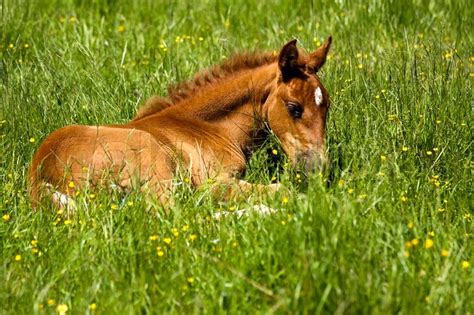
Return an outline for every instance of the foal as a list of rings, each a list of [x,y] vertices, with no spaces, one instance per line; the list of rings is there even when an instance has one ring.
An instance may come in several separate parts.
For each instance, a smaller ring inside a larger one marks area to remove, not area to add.
[[[255,144],[258,132],[269,127],[280,141],[283,149],[293,164],[302,163],[307,172],[325,162],[324,136],[326,115],[329,107],[329,96],[316,74],[325,62],[331,43],[330,36],[321,47],[309,54],[297,49],[295,39],[284,45],[278,54],[267,53],[237,55],[221,65],[200,73],[193,79],[170,90],[168,99],[153,97],[131,122],[123,125],[99,126],[70,125],[53,132],[43,142],[33,157],[29,175],[31,199],[37,201],[44,186],[58,190],[52,195],[61,205],[76,188],[86,185],[105,185],[105,178],[113,179],[115,185],[128,189],[136,183],[155,194],[166,204],[173,177],[179,171],[188,171],[193,186],[198,186],[211,179],[219,185],[223,184],[228,196],[254,190],[274,190],[276,186],[253,185],[245,181],[236,179],[236,175],[246,169],[247,148]]]

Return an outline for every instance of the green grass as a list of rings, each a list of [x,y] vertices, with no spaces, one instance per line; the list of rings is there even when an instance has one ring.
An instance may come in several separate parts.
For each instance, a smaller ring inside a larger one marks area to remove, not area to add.
[[[6,1],[2,3],[1,37],[0,180],[0,239],[2,250],[0,281],[0,313],[55,313],[58,304],[67,304],[70,313],[138,313],[142,312],[213,313],[445,313],[474,314],[472,155],[473,5],[468,1],[358,1],[284,2],[222,1],[170,2],[146,1]],[[85,191],[77,198],[81,209],[67,220],[46,204],[33,213],[26,194],[26,171],[34,151],[49,133],[68,124],[94,124],[125,123],[132,118],[138,106],[151,94],[164,94],[168,85],[184,79],[238,51],[277,49],[293,37],[309,50],[332,33],[334,46],[321,76],[333,100],[326,132],[333,168],[326,175],[310,174],[308,182],[300,184],[293,171],[283,168],[284,161],[273,162],[266,149],[277,146],[272,141],[251,160],[246,179],[267,184],[275,174],[288,189],[287,195],[262,197],[264,203],[283,211],[270,217],[227,218],[221,221],[208,220],[217,211],[261,202],[257,196],[246,202],[220,203],[209,198],[206,188],[195,192],[185,186],[176,193],[177,203],[168,214],[136,192],[126,195],[99,192],[92,201]],[[416,238],[420,244],[405,249],[405,244]],[[432,248],[424,248],[427,238],[434,242]],[[97,307],[94,312],[88,308],[93,302]],[[164,256],[157,256],[158,245]]]

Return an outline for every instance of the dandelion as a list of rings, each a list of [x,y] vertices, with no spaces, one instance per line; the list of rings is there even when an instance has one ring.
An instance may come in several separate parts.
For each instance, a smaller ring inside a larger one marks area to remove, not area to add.
[[[470,268],[470,262],[466,260],[463,260],[461,263],[461,265],[463,269],[467,269]]]
[[[31,240],[31,245],[35,247],[37,246],[38,242],[36,239],[32,239],[34,240]]]
[[[430,237],[434,237],[435,235],[434,231],[430,231],[429,233],[428,231],[428,236]]]
[[[89,309],[92,311],[96,310],[97,308],[97,304],[95,303],[93,303],[89,305]]]
[[[89,193],[89,198],[92,199],[93,199],[97,196],[95,194],[91,193],[90,195]]]
[[[363,64],[358,64],[357,68],[359,69],[363,69]]]
[[[416,239],[412,239],[411,242],[412,246],[417,246],[419,244],[419,240],[415,238]]]
[[[388,120],[391,121],[395,121],[397,117],[397,115],[393,114],[389,114],[388,116]]]
[[[428,151],[425,153],[429,156],[430,156],[434,153],[432,151]]]
[[[434,152],[438,152],[439,150],[440,149],[436,147],[432,149]]]
[[[171,244],[171,240],[172,242],[171,238],[167,237],[163,239],[163,242],[168,245]]]
[[[64,17],[60,17],[59,19],[60,23],[64,23],[66,19]]]
[[[25,43],[27,44],[24,44],[24,48],[26,49],[29,48],[29,44]]]
[[[413,229],[414,225],[414,223],[413,222],[409,222],[407,225],[408,229]]]
[[[402,152],[406,152],[410,149],[406,146],[403,146],[402,148]]]
[[[338,186],[340,187],[344,186],[345,181],[342,179],[341,178],[338,182]]]
[[[429,249],[433,247],[434,245],[434,241],[431,239],[427,239],[425,242],[424,247],[427,249]]]
[[[285,196],[284,198],[283,196],[282,202],[283,204],[287,204],[289,201],[289,199]]]
[[[281,225],[286,225],[287,222],[284,220],[282,220],[281,223]]]
[[[436,120],[436,124],[439,124],[437,125],[441,124],[441,120]]]
[[[194,280],[194,278],[193,277],[189,277],[188,276],[187,281],[189,284],[193,284]]]
[[[47,302],[48,305],[51,306],[55,305],[56,303],[57,302],[53,299],[48,299]]]
[[[10,221],[11,217],[10,214],[4,214],[2,217],[3,221],[7,222]]]
[[[129,206],[133,206],[134,202],[133,204],[133,201],[128,201],[127,204]]]
[[[173,229],[172,227],[171,232],[175,237],[178,237],[179,236],[179,232],[178,229],[174,228]]]
[[[33,137],[29,138],[29,140],[30,143],[35,143],[36,141],[37,140]]]
[[[403,253],[406,258],[407,256],[407,259],[410,255],[411,254],[407,251],[403,251],[405,252]]]
[[[203,41],[205,39],[203,37],[199,37],[198,39],[199,41]]]
[[[125,32],[126,29],[124,25],[120,25],[117,30],[120,34],[121,33]]]
[[[149,240],[152,241],[157,241],[158,240],[158,236],[156,235],[151,235],[150,237],[149,235]]]
[[[186,232],[189,228],[189,225],[183,225],[181,229],[182,232]]]
[[[276,149],[272,149],[272,154],[274,155],[278,155],[278,151]]]
[[[449,255],[449,251],[445,249],[444,248],[441,252],[441,256],[444,257],[448,257]]]
[[[380,97],[380,95],[377,95],[376,94],[375,99],[379,99]]]
[[[403,194],[400,198],[401,202],[407,202],[408,200],[409,199],[405,196]]]
[[[348,191],[349,194],[351,194],[355,191],[354,190],[353,188],[349,188]]]
[[[72,15],[69,19],[70,24],[71,23],[75,23],[76,22],[76,18],[73,16]]]
[[[38,248],[32,248],[32,250],[31,250],[33,254],[38,254],[39,252]]]
[[[111,207],[112,210],[116,210],[120,207],[116,204],[112,204]]]
[[[197,235],[196,234],[192,234],[187,238],[191,241],[193,241],[197,239]]]
[[[64,221],[64,225],[68,225],[72,224],[72,220],[67,219],[67,220]]]
[[[157,250],[157,256],[159,257],[163,257],[164,256],[164,252],[161,250]]]
[[[408,249],[412,247],[412,245],[411,241],[406,241],[408,242],[405,242],[404,246],[407,250]]]
[[[68,185],[68,187],[72,189],[75,188],[75,183],[72,181],[70,181]]]
[[[19,255],[16,255],[14,259],[16,259],[14,260],[18,262],[22,260],[22,256],[18,254]]]
[[[68,306],[65,304],[58,304],[57,309],[56,307],[56,311],[60,314],[65,314],[68,310]]]
[[[14,44],[10,43],[8,46],[8,48],[13,49],[14,48]]]
[[[231,206],[227,209],[231,212],[235,211],[236,210],[236,206],[234,205]]]
[[[189,178],[185,178],[184,181],[187,185],[188,184],[190,183],[190,179]]]

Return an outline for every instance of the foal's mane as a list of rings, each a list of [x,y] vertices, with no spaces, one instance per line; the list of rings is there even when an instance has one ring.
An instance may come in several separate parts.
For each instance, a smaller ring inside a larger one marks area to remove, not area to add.
[[[168,87],[168,94],[167,98],[153,97],[140,108],[134,120],[137,120],[149,116],[166,108],[174,105],[190,97],[204,87],[215,83],[222,79],[241,71],[252,69],[275,62],[277,59],[277,54],[273,52],[244,52],[232,56],[220,64],[199,72],[191,79]]]

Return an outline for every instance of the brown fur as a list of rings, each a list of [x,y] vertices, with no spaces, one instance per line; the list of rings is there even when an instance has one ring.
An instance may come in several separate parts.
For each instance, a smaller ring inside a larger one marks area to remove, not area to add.
[[[261,191],[275,188],[252,185],[235,179],[235,175],[246,168],[246,148],[252,145],[257,134],[268,125],[281,141],[284,150],[295,164],[302,161],[308,170],[324,161],[324,132],[326,115],[329,105],[329,96],[315,73],[324,63],[330,44],[329,40],[313,53],[308,55],[296,48],[296,41],[289,42],[281,50],[278,56],[271,53],[237,55],[221,65],[199,73],[191,80],[170,88],[168,98],[152,97],[132,121],[124,125],[102,126],[67,126],[54,132],[46,138],[34,156],[30,170],[30,191],[33,200],[38,200],[41,188],[46,182],[65,194],[85,185],[102,185],[111,180],[116,184],[125,188],[133,186],[134,182],[157,194],[162,201],[166,202],[171,186],[173,175],[183,169],[188,172],[194,185],[198,186],[210,179],[225,185],[224,191],[233,193],[255,189]],[[324,97],[324,103],[316,107],[314,95],[316,86],[320,88]],[[290,115],[291,104],[297,104],[305,114],[297,118]],[[69,182],[74,182],[74,189],[69,186]]]

